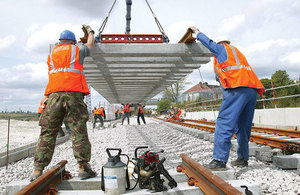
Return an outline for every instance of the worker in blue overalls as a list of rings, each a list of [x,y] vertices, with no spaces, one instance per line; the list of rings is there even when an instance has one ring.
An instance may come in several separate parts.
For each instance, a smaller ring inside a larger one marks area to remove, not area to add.
[[[238,141],[237,160],[230,162],[234,166],[247,166],[249,157],[249,143],[251,128],[258,92],[261,96],[264,91],[264,87],[248,63],[244,55],[234,46],[230,45],[230,41],[225,39],[215,42],[199,31],[196,27],[193,26],[189,28],[197,35],[197,39],[214,54],[214,69],[217,81],[219,82],[223,90],[223,98],[216,124],[214,139],[214,143],[213,160],[206,166],[213,170],[224,169],[228,160],[231,146],[231,138],[235,132]]]

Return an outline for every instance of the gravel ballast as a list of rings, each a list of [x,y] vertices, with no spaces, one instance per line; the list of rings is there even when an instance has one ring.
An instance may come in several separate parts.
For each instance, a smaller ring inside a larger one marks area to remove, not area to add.
[[[156,151],[164,148],[164,153],[160,154],[160,158],[167,157],[164,165],[167,170],[174,169],[181,163],[180,153],[184,153],[201,164],[210,163],[213,149],[213,144],[209,142],[192,136],[173,129],[156,120],[146,118],[147,125],[137,125],[136,118],[131,118],[130,125],[125,122],[123,126],[118,123],[116,128],[92,129],[92,124],[88,123],[89,138],[92,145],[92,158],[90,162],[93,169],[100,175],[102,166],[107,162],[106,148],[121,148],[123,153],[128,154],[132,159],[134,156],[134,151],[137,146],[149,145],[151,150]],[[258,161],[254,157],[250,157],[248,168],[234,168],[236,173],[237,179],[249,179],[257,183],[261,184],[262,188],[263,194],[300,194],[300,177],[297,173],[297,170],[282,170],[277,168],[271,164],[268,164]],[[5,187],[8,182],[28,179],[33,169],[33,156],[10,164],[7,171],[5,166],[0,168],[0,194],[5,194]],[[28,122],[16,121],[12,123],[12,129],[17,128],[21,138],[16,138],[11,141],[13,145],[18,146],[36,141],[39,135],[40,129],[37,122]],[[70,171],[73,176],[77,176],[78,167],[72,151],[72,144],[70,140],[61,145],[56,146],[52,161],[46,169],[48,169],[62,160],[67,160],[66,170]],[[236,152],[231,153],[228,165],[230,168],[230,161],[236,159]],[[5,130],[5,122],[0,121],[0,128]],[[5,140],[2,135],[1,142]],[[106,128],[109,123],[105,123]],[[23,142],[21,144],[16,142]],[[17,127],[13,127],[15,124]]]

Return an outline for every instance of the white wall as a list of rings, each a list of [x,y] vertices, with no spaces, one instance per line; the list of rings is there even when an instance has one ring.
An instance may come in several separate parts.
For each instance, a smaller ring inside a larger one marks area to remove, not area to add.
[[[297,130],[299,130],[300,124],[300,108],[279,108],[275,109],[256,109],[255,112],[254,116],[253,123],[258,126],[263,126],[265,125],[276,128],[278,126],[284,126],[288,128],[288,126],[291,126],[291,129],[295,129],[292,127],[298,126]],[[218,111],[212,112],[214,111],[209,111],[205,112],[187,112],[186,114],[186,118],[193,119],[200,119],[205,118],[208,120],[214,120],[216,119],[218,115]]]

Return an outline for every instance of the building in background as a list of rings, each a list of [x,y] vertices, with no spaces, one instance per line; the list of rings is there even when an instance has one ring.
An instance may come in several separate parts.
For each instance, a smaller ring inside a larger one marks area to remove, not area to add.
[[[209,85],[207,82],[203,83],[201,82],[197,84],[184,92],[183,93],[183,94],[179,96],[178,101],[180,102],[197,101],[195,100],[208,101],[210,100],[222,98],[222,91],[219,85]]]

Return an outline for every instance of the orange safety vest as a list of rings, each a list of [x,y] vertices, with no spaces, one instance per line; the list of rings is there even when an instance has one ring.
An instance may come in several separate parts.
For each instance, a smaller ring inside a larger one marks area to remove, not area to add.
[[[244,55],[235,47],[231,45],[225,44],[223,44],[225,47],[227,54],[228,57],[226,61],[220,64],[218,62],[215,56],[214,59],[214,70],[217,77],[225,90],[226,88],[249,87],[256,88],[259,94],[262,95],[265,89],[264,87],[248,63]]]
[[[138,113],[144,113],[143,109],[140,105],[138,108]]]
[[[182,114],[181,113],[181,109],[178,108],[179,107],[174,107],[174,113],[177,108],[177,116],[178,115]]]
[[[129,104],[125,104],[124,107],[124,112],[130,112],[130,105]]]
[[[45,91],[45,95],[55,92],[62,91],[76,91],[84,93],[86,96],[90,93],[86,82],[85,77],[83,70],[83,65],[79,64],[79,47],[75,45],[69,44],[58,44],[52,51],[49,55],[47,61],[48,67],[49,81]]]
[[[40,113],[41,114],[46,106],[46,104],[45,104],[48,99],[47,95],[46,97],[45,97],[41,100],[40,105],[38,109],[38,113]]]
[[[95,110],[94,114],[101,114],[104,118],[104,115],[103,108],[99,108]]]

